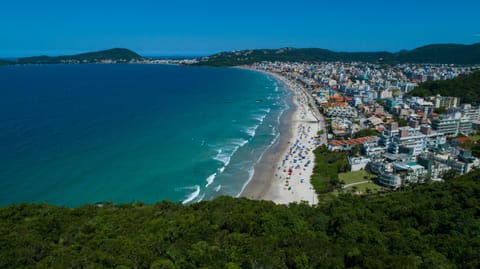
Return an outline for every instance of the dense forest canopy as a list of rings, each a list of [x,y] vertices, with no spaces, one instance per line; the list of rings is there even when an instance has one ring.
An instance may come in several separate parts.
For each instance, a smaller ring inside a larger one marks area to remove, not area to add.
[[[461,75],[456,78],[448,80],[440,81],[442,80],[424,82],[417,87],[412,91],[408,93],[408,96],[418,96],[422,97],[433,96],[438,94],[442,96],[449,96],[460,97],[463,103],[471,103],[480,104],[480,71],[477,71],[470,74]]]
[[[67,208],[44,204],[21,204],[0,208],[0,268],[396,268],[480,268],[480,173],[477,171],[466,176],[445,182],[413,186],[409,190],[383,195],[358,196],[349,194],[326,201],[313,208],[305,204],[278,205],[265,201],[253,201],[242,198],[223,197],[186,206],[169,202],[161,202],[153,205],[133,204],[116,205],[107,203],[102,207],[91,205],[75,208]]]
[[[456,64],[480,64],[480,43],[470,45],[452,44],[437,44],[425,46],[411,50],[405,50],[397,53],[383,52],[337,52],[329,50],[317,48],[296,48],[268,49],[263,49],[247,50],[231,52],[224,52],[200,59],[199,65],[224,66],[232,66],[250,64],[257,62],[268,61],[299,62],[313,62],[336,61],[350,62],[354,61],[359,62],[386,63],[433,63]]]

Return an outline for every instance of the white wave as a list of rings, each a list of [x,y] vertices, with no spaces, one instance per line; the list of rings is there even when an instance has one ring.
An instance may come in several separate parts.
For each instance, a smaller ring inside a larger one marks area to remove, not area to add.
[[[265,108],[261,109],[261,111],[268,113],[266,114],[270,113],[271,109],[269,108]]]
[[[228,153],[226,153],[221,149],[220,148],[217,152],[217,155],[213,158],[216,160],[222,162],[225,166],[229,164],[231,157]]]
[[[204,199],[205,195],[206,194],[202,194],[199,198],[197,202],[200,202]]]
[[[273,133],[275,134],[271,134],[275,136],[275,138],[271,141],[270,145],[273,145],[278,139],[280,135],[280,133]]]
[[[214,190],[217,192],[220,191],[221,187],[221,185],[219,185],[216,187],[215,188]]]
[[[206,179],[207,183],[205,186],[206,187],[207,187],[213,183],[215,178],[217,174],[218,173],[214,173],[212,174]]]
[[[219,170],[221,174],[224,170],[229,164],[231,160],[231,158],[238,150],[238,149],[242,147],[248,143],[248,140],[244,139],[233,139],[228,142],[228,144],[217,150],[217,155],[212,159],[214,159],[223,163],[224,165],[223,167],[219,169]]]
[[[251,168],[250,168],[248,172],[249,176],[248,180],[245,183],[242,187],[240,191],[236,196],[236,197],[240,197],[241,194],[252,179],[254,174],[254,167],[253,167]]]
[[[254,137],[256,133],[256,131],[259,126],[260,125],[256,125],[254,126],[248,127],[245,129],[244,130],[245,133],[251,137]]]
[[[193,192],[189,194],[187,198],[183,201],[182,200],[182,204],[186,204],[191,202],[196,198],[199,196],[200,192],[200,186],[198,185],[194,185],[196,186],[186,187],[185,189],[195,190]]]
[[[247,144],[248,142],[248,140],[242,139],[239,139],[234,141],[237,141],[239,148],[240,148]]]
[[[223,173],[225,169],[225,166],[224,166],[220,168],[219,169],[219,173]]]
[[[278,92],[279,88],[277,84],[275,87],[275,92]]]
[[[254,115],[254,119],[260,122],[261,123],[263,123],[264,119],[266,118],[267,114],[262,114],[264,115]]]
[[[249,184],[253,177],[254,173],[254,168],[257,163],[262,159],[265,153],[269,150],[272,145],[276,143],[280,136],[280,134],[281,133],[277,132],[275,137],[271,142],[269,146],[263,151],[256,161],[254,165],[250,168],[248,172],[249,176],[248,180],[245,182],[240,191],[236,196],[237,197],[239,197],[242,193],[248,184]]]

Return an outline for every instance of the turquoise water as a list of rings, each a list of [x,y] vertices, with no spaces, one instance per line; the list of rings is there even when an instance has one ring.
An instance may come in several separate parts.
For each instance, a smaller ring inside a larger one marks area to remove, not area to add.
[[[265,150],[278,136],[278,118],[286,108],[285,98],[286,92],[281,83],[264,74],[242,69],[171,66],[167,65],[42,65],[38,66],[13,66],[0,68],[0,205],[21,202],[47,202],[59,205],[74,206],[102,201],[127,202],[142,201],[151,203],[162,200],[189,203],[224,195],[237,196],[253,174],[253,167]]]

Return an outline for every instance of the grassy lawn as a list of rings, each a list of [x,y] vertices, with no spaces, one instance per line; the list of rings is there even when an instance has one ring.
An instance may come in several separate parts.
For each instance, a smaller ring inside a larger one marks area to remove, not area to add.
[[[472,141],[476,141],[480,140],[480,135],[472,135],[467,137]]]
[[[382,187],[370,181],[370,182],[357,185],[354,186],[356,186],[358,191],[364,193],[365,193],[367,189],[369,189],[373,192],[377,192],[383,189],[382,188]],[[349,187],[348,189],[350,189]]]
[[[359,182],[367,180],[371,180],[371,179],[376,177],[376,176],[364,170],[359,170],[361,171],[356,171],[344,173],[341,173],[337,176],[339,176],[339,180],[345,182],[345,184],[349,184],[357,182]]]
[[[354,187],[358,192],[362,193],[365,193],[368,188],[371,192],[377,192],[383,189],[382,188],[382,187],[378,185],[371,181],[371,180],[375,178],[376,176],[364,170],[360,170],[362,171],[357,171],[345,173],[340,173],[339,175],[339,179],[344,182],[345,182],[345,185],[348,184],[365,181],[368,180],[368,182],[355,185],[348,187],[342,191],[351,191]]]

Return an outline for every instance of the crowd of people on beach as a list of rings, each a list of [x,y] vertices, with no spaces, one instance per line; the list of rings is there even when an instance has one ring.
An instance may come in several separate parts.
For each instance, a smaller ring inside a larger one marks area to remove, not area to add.
[[[288,149],[284,156],[283,156],[275,174],[275,177],[282,182],[284,191],[288,191],[294,194],[299,183],[304,184],[310,179],[313,162],[313,151],[318,144],[316,137],[318,125],[311,122],[315,122],[315,118],[313,116],[313,112],[308,105],[308,100],[306,95],[299,86],[290,84],[290,87],[295,90],[295,96],[297,108],[296,117],[294,115],[294,122],[295,128],[292,140],[288,142],[289,144]],[[308,190],[313,187],[308,186]]]

